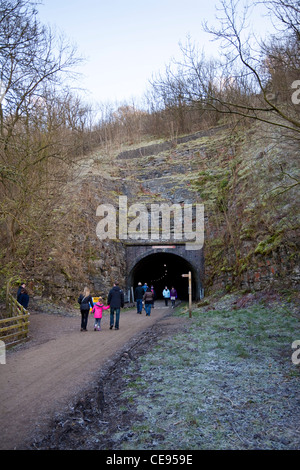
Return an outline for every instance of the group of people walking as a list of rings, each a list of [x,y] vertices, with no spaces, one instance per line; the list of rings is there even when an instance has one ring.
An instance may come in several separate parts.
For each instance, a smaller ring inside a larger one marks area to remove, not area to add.
[[[135,297],[137,308],[137,314],[142,314],[143,304],[144,303],[145,310],[146,312],[146,316],[150,316],[151,312],[151,308],[154,307],[154,301],[156,296],[155,293],[153,286],[149,287],[148,286],[146,282],[142,287],[142,282],[139,282],[138,285],[135,290]]]
[[[87,331],[87,326],[90,309],[91,308],[94,315],[94,331],[101,331],[101,320],[103,315],[103,311],[110,309],[110,329],[113,329],[114,326],[116,331],[119,329],[120,315],[120,309],[124,307],[124,294],[117,281],[115,281],[113,288],[109,292],[107,300],[107,306],[104,305],[102,297],[99,297],[97,302],[93,303],[93,299],[88,288],[85,286],[83,293],[79,295],[78,302],[80,304],[81,318],[81,331]]]
[[[81,331],[87,331],[87,325],[91,307],[94,315],[94,331],[101,331],[101,320],[103,315],[103,311],[110,309],[110,329],[118,330],[120,321],[120,309],[124,307],[124,291],[119,287],[119,283],[116,281],[109,293],[107,299],[107,306],[104,305],[102,297],[99,297],[97,302],[94,303],[89,289],[85,286],[83,293],[79,294],[78,302],[80,306],[81,318]],[[137,313],[141,314],[144,306],[146,312],[146,316],[150,316],[156,296],[153,286],[149,287],[146,282],[142,287],[142,282],[139,282],[135,290],[135,297],[137,308]],[[24,282],[19,287],[17,294],[17,300],[26,310],[29,302],[29,296]],[[165,305],[168,306],[168,301],[171,300],[172,304],[172,308],[174,308],[177,297],[177,293],[174,287],[170,290],[166,286],[162,293],[165,300]]]
[[[137,308],[137,314],[141,314],[144,306],[146,312],[146,316],[150,316],[151,310],[154,306],[154,301],[156,297],[156,294],[154,290],[153,286],[149,287],[146,282],[142,287],[142,282],[139,282],[135,290],[135,297]],[[176,307],[175,306],[175,302],[177,298],[177,291],[173,286],[170,292],[167,286],[166,286],[162,293],[165,300],[165,305],[168,306],[169,298],[172,303],[172,308]]]
[[[103,311],[110,309],[110,329],[118,330],[120,321],[120,309],[124,307],[124,294],[117,281],[109,292],[107,299],[107,306],[104,305],[102,297],[99,297],[97,302],[95,304],[87,286],[77,300],[80,305],[81,317],[81,331],[87,331],[87,325],[90,309],[91,308],[94,315],[94,331],[101,331],[101,320],[103,315]],[[156,295],[153,286],[149,287],[146,282],[143,286],[140,281],[135,290],[135,297],[137,308],[137,314],[141,314],[144,306],[146,312],[146,316],[151,316],[151,308],[153,308]],[[168,306],[168,301],[171,300],[172,304],[172,308],[174,308],[177,297],[177,293],[174,287],[170,290],[166,286],[162,293],[165,300],[165,305]]]
[[[172,307],[173,309],[175,306],[175,302],[177,298],[177,292],[175,288],[173,286],[170,291],[167,286],[166,286],[164,290],[163,291],[163,296],[165,301],[165,305],[168,306],[169,299],[170,301],[171,299]]]

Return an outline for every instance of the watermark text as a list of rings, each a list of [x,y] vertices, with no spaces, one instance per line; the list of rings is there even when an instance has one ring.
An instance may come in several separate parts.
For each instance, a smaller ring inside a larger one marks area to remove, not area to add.
[[[292,355],[292,360],[293,364],[298,365],[300,364],[300,340],[294,340],[292,344],[292,349],[296,349]]]
[[[149,209],[146,204],[136,203],[128,207],[127,196],[120,196],[118,210],[112,204],[103,204],[98,206],[96,213],[97,216],[102,217],[97,225],[96,230],[98,238],[102,240],[106,239],[166,241],[184,241],[187,250],[198,250],[203,247],[204,239],[204,204],[174,204],[170,205],[165,203],[159,204],[151,204]]]
[[[6,364],[6,347],[4,342],[0,340],[0,364]]]

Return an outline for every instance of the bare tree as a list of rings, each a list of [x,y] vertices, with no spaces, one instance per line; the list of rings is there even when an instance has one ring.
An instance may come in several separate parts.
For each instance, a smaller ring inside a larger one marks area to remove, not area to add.
[[[0,104],[0,136],[5,149],[11,137],[15,126],[19,119],[26,115],[35,107],[36,103],[41,97],[42,91],[46,83],[56,84],[61,83],[64,73],[70,74],[73,67],[78,64],[80,60],[76,54],[76,47],[71,45],[63,38],[57,38],[48,27],[40,25],[37,19],[36,2],[25,0],[1,0],[0,5],[0,49],[1,67],[0,78],[2,86],[2,100]]]
[[[298,71],[300,67],[299,50],[299,21],[300,15],[299,0],[267,0],[259,3],[266,6],[273,18],[277,19],[277,36],[273,35],[268,42],[263,42],[255,38],[253,34],[246,34],[250,7],[248,3],[240,10],[240,0],[221,0],[221,4],[218,28],[211,28],[205,23],[205,30],[210,33],[221,42],[224,57],[223,68],[226,79],[225,91],[230,81],[239,88],[247,99],[245,103],[237,99],[223,99],[222,93],[214,97],[221,104],[223,112],[234,113],[284,127],[300,133],[299,107],[293,102],[292,97],[293,74],[290,75],[288,80],[284,80],[280,87],[286,91],[279,100],[274,93],[269,92],[276,87],[273,71],[276,62],[276,67],[283,75],[289,67]],[[280,27],[282,35],[278,35]]]
[[[300,131],[299,100],[293,100],[300,85],[298,74],[300,69],[299,38],[299,0],[268,0],[261,2],[276,22],[277,34],[263,42],[255,37],[254,33],[249,32],[250,15],[252,6],[245,4],[242,8],[240,0],[221,0],[217,15],[218,25],[213,28],[204,23],[204,30],[210,33],[214,39],[220,42],[220,57],[215,60],[207,60],[203,52],[189,39],[185,45],[181,45],[182,59],[174,61],[166,70],[165,75],[156,77],[152,82],[153,88],[166,106],[184,103],[190,110],[195,108],[201,113],[208,110],[229,115],[234,115],[261,121],[287,129],[297,135]]]
[[[287,34],[288,37],[293,36],[299,40],[300,40],[300,5],[299,1],[291,0],[267,0],[269,1],[257,2],[257,5],[261,3],[265,5],[273,21],[276,30],[282,33]]]
[[[88,123],[89,109],[65,87],[64,81],[73,76],[73,69],[81,60],[76,53],[76,47],[70,44],[62,37],[58,37],[48,28],[39,23],[36,8],[37,2],[26,0],[0,0],[0,72],[1,90],[0,113],[0,226],[3,245],[14,251],[17,245],[17,238],[20,233],[26,233],[31,240],[42,230],[41,223],[50,226],[55,215],[52,211],[59,203],[59,196],[63,197],[64,189],[72,171],[71,163],[83,154],[85,142],[84,132]]]

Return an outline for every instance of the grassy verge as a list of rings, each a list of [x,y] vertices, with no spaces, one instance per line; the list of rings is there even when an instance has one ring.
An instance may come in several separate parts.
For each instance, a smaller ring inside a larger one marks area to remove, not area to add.
[[[299,320],[292,315],[290,309],[282,303],[268,304],[256,303],[245,308],[236,310],[223,303],[211,309],[207,307],[195,309],[189,324],[177,335],[163,340],[144,356],[132,362],[126,373],[126,386],[123,395],[130,407],[134,406],[140,418],[130,429],[122,430],[113,438],[120,449],[294,449],[300,449],[299,404],[299,366],[292,363],[292,341],[300,339]],[[175,311],[175,315],[186,317],[187,313],[182,308]]]

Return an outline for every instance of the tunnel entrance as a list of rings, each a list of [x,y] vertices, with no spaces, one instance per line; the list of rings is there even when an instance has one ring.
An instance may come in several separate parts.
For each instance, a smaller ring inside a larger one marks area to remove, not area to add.
[[[190,270],[192,273],[192,288],[193,300],[197,299],[197,279],[192,265],[182,257],[174,254],[163,252],[147,255],[137,263],[132,270],[130,278],[130,283],[134,290],[139,282],[145,283],[149,286],[153,285],[158,300],[163,298],[162,292],[166,285],[170,290],[173,286],[176,290],[178,295],[178,299],[183,300],[188,300],[188,279],[182,277],[182,274],[187,274]]]
[[[155,244],[151,242],[145,243],[126,243],[125,247],[126,251],[126,286],[125,290],[127,302],[135,300],[133,294],[138,282],[146,283],[150,286],[153,284],[158,299],[162,299],[162,291],[166,285],[170,290],[173,285],[176,289],[180,300],[188,300],[188,278],[181,275],[191,271],[192,277],[192,299],[196,301],[203,298],[204,294],[203,284],[204,280],[204,254],[203,249],[195,250],[188,250],[184,243],[175,243],[171,245],[167,243],[163,243]]]

